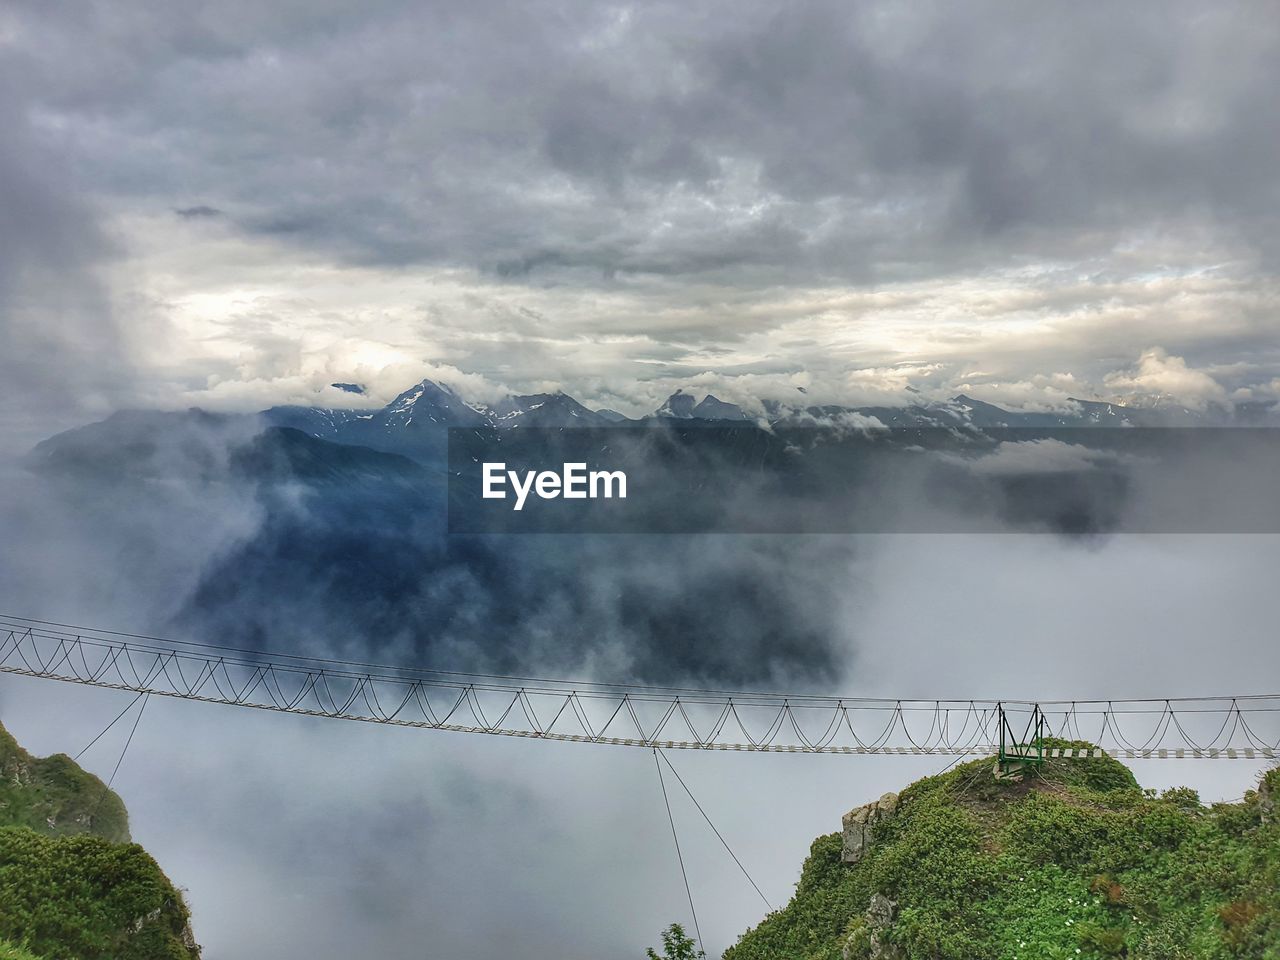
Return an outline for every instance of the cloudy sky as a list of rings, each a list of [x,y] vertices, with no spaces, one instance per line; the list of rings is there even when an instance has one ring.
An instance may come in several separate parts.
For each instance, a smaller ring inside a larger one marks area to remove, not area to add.
[[[0,454],[124,407],[252,410],[284,402],[351,404],[330,382],[365,383],[372,405],[431,375],[477,398],[561,388],[590,404],[642,414],[682,385],[733,399],[793,396],[857,404],[968,394],[1007,405],[1056,406],[1070,396],[1172,400],[1193,406],[1280,398],[1280,188],[1275,93],[1280,87],[1280,18],[1265,4],[1143,3],[586,3],[351,0],[8,2],[0,19]],[[189,894],[209,960],[351,956],[473,958],[632,959],[685,909],[650,757],[456,740],[154,702],[118,781],[139,838]],[[831,635],[849,655],[840,692],[893,696],[1176,695],[1261,692],[1276,672],[1278,538],[1119,538],[1089,544],[1014,537],[866,538],[843,560],[805,558],[838,588]],[[200,490],[180,518],[101,514],[156,548],[93,541],[72,512],[32,497],[33,479],[0,473],[0,600],[19,614],[149,631],[143,596],[203,568],[238,515]],[[801,765],[792,758],[674,758],[775,904],[788,897],[809,842],[850,808],[942,765],[916,761]],[[123,705],[120,694],[0,677],[0,719],[37,753],[79,750]],[[764,912],[689,807],[679,808],[709,947],[719,951]],[[1137,772],[1151,786],[1190,781],[1212,798],[1239,798],[1256,769],[1149,763]],[[85,755],[90,770],[109,776],[120,741]]]
[[[1280,393],[1276,301],[1279,126],[1271,118],[1280,72],[1280,22],[1265,5],[1170,3],[1093,7],[1070,4],[650,4],[343,2],[17,3],[0,11],[0,245],[0,314],[9,423],[30,423],[18,404],[67,421],[126,405],[252,409],[278,402],[337,402],[331,380],[363,382],[382,401],[428,373],[478,396],[561,387],[587,401],[638,414],[689,382],[731,397],[785,395],[804,385],[816,399],[869,402],[966,392],[1005,404],[1055,405],[1069,397],[1167,396],[1195,406]]]

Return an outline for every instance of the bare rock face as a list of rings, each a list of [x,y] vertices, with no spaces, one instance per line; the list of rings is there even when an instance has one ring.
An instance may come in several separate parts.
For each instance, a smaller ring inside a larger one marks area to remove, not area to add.
[[[888,942],[887,935],[897,914],[897,903],[880,894],[874,894],[867,911],[867,919],[870,930],[868,960],[905,960],[905,954],[900,947]]]
[[[875,825],[893,815],[897,808],[899,801],[898,794],[890,792],[885,794],[878,800],[851,810],[842,818],[843,834],[842,861],[846,863],[855,864],[862,860],[867,850],[873,843],[873,829]]]
[[[851,923],[842,947],[842,960],[905,960],[905,952],[898,946],[889,942],[888,935],[898,911],[898,903],[881,894],[874,894],[871,899],[865,914]]]
[[[867,923],[871,926],[881,928],[889,927],[896,917],[897,907],[896,902],[885,896],[877,893],[872,896],[866,912]]]

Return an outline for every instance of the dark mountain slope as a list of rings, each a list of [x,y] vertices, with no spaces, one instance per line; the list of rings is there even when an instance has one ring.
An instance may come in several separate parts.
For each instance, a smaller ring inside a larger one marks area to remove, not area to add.
[[[404,457],[352,444],[331,442],[294,427],[264,427],[259,418],[217,415],[194,409],[182,412],[127,411],[118,413],[101,422],[66,431],[40,443],[27,458],[33,470],[50,476],[79,477],[104,482],[183,478],[202,482],[233,481],[275,484],[293,482],[339,487],[397,484],[430,484],[438,480],[432,472]]]
[[[736,404],[723,401],[711,394],[707,394],[692,410],[692,415],[698,418],[714,420],[727,420],[736,421],[749,419],[740,407]]]
[[[143,411],[120,411],[103,421],[60,433],[38,444],[28,457],[29,464],[37,470],[64,475],[125,478],[165,477],[178,465],[189,474],[209,478],[225,473],[227,466],[226,452],[230,448],[253,437],[261,427],[254,418],[209,413],[198,409],[179,412]]]
[[[548,428],[606,426],[614,422],[609,417],[589,409],[570,396],[561,393],[508,397],[494,407],[490,414],[495,426],[502,427]]]
[[[30,459],[58,522],[81,532],[91,546],[108,545],[115,575],[145,586],[174,583],[150,599],[165,619],[153,621],[154,630],[249,648],[510,672],[534,668],[576,672],[607,643],[639,680],[743,684],[788,679],[829,679],[845,640],[838,623],[838,568],[820,559],[838,547],[767,538],[740,542],[733,551],[689,537],[448,536],[443,463],[418,461],[361,446],[327,441],[287,428],[263,428],[260,418],[216,417],[198,412],[123,415],[46,440]],[[716,612],[703,598],[732,592],[739,599],[730,618]],[[187,552],[174,535],[194,522],[207,537]],[[508,442],[518,443],[525,431],[503,430]]]

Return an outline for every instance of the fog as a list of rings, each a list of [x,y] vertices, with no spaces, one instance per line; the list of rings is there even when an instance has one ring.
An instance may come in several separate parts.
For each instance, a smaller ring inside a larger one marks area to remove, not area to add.
[[[291,717],[152,697],[115,784],[130,808],[134,835],[189,894],[197,935],[210,960],[269,955],[287,959],[320,956],[601,958],[638,957],[669,921],[689,917],[651,753],[642,749],[526,741]],[[887,536],[842,538],[844,598],[836,614],[850,651],[830,692],[898,697],[1133,697],[1266,692],[1280,662],[1270,635],[1277,605],[1272,584],[1280,537],[1118,536],[1100,542],[1008,534],[993,536]],[[734,755],[676,751],[670,758],[775,907],[785,903],[812,838],[836,829],[843,811],[949,764],[949,758]],[[128,702],[128,695],[8,675],[0,678],[0,719],[36,753],[77,752]],[[765,914],[763,905],[670,777],[668,781],[706,947],[712,956]],[[1194,785],[1206,800],[1239,798],[1261,769],[1248,761],[1152,761],[1132,764],[1144,786]],[[69,618],[92,616],[77,583],[101,563],[101,553],[78,553],[67,540],[65,564],[43,589],[40,615],[66,597]],[[122,722],[85,756],[87,768],[108,775],[126,736]],[[5,590],[5,610],[25,600]]]

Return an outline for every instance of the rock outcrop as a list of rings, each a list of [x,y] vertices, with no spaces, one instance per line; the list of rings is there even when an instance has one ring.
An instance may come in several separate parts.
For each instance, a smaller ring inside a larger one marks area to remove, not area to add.
[[[873,894],[864,915],[850,925],[842,949],[842,960],[905,960],[906,954],[899,946],[889,942],[888,934],[899,910],[897,902],[881,894]]]
[[[842,818],[843,832],[842,860],[846,863],[855,864],[861,861],[874,841],[873,833],[875,826],[895,813],[899,802],[898,794],[891,792],[885,794],[878,800],[851,810]]]

